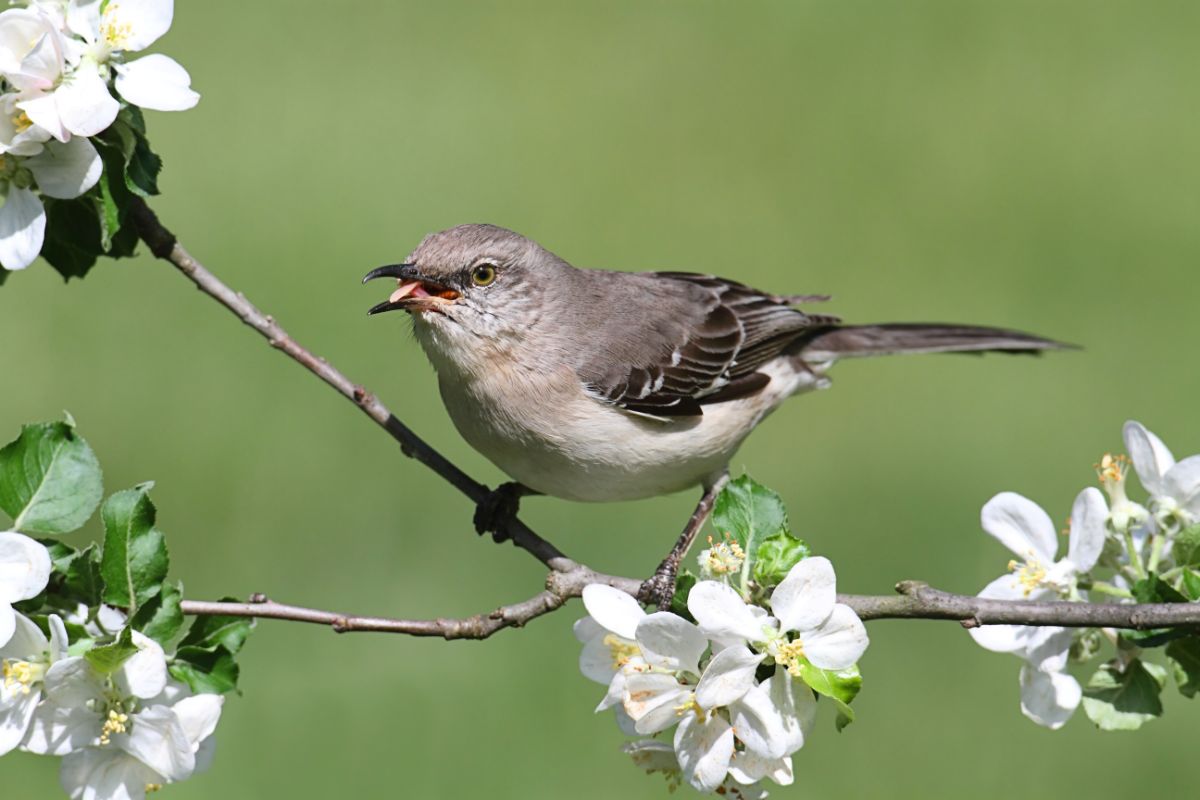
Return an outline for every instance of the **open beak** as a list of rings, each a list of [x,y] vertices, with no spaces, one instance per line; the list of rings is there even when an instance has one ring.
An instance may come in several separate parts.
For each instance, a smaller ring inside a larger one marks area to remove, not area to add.
[[[398,287],[387,300],[376,305],[369,309],[368,314],[372,315],[392,310],[427,311],[442,311],[441,306],[454,301],[460,296],[458,292],[450,287],[421,275],[415,264],[406,263],[382,266],[369,272],[363,279],[363,283],[380,277],[395,278],[398,282]]]

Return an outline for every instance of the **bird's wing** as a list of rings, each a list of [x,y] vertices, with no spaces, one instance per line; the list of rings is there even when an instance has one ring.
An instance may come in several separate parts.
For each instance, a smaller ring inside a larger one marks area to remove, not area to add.
[[[732,281],[692,273],[666,272],[637,275],[638,280],[647,281],[649,301],[641,313],[622,320],[627,338],[619,353],[608,350],[594,352],[577,369],[580,378],[593,396],[631,412],[656,417],[696,416],[703,413],[702,405],[753,395],[769,384],[769,376],[756,370],[777,355],[804,330],[838,322],[835,317],[810,315],[791,307],[793,302],[822,300],[820,296],[795,297],[770,295]]]

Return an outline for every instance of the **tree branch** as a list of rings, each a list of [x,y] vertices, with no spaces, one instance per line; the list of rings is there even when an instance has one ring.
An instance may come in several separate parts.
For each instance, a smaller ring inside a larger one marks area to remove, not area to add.
[[[521,625],[561,607],[570,598],[579,596],[587,583],[603,582],[637,597],[641,581],[599,573],[573,561],[515,517],[504,522],[504,534],[550,569],[545,590],[527,600],[463,619],[411,620],[356,616],[275,603],[260,595],[246,603],[182,601],[183,612],[192,615],[225,615],[288,620],[327,625],[339,632],[372,631],[436,637],[483,639],[500,630]],[[914,580],[896,585],[900,597],[841,595],[838,599],[853,608],[863,620],[902,619],[958,620],[965,628],[991,624],[1142,629],[1183,626],[1200,628],[1200,603],[1162,604],[1108,604],[990,600],[944,592]],[[186,251],[140,198],[134,198],[131,214],[140,236],[156,257],[169,261],[199,288],[268,340],[271,345],[294,360],[352,402],[400,444],[403,453],[425,465],[478,505],[489,493],[489,488],[471,478],[409,429],[370,392],[296,342],[272,317],[263,313],[241,293],[232,290]]]

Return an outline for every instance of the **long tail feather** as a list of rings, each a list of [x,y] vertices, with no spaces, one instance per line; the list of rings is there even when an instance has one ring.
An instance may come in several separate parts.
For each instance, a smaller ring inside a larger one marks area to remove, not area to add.
[[[968,353],[1003,352],[1021,354],[1038,354],[1047,350],[1075,349],[1075,346],[1017,331],[987,327],[936,323],[883,323],[869,325],[833,326],[815,329],[799,338],[788,348],[788,352],[810,362],[833,360],[841,358],[897,354],[957,352]]]

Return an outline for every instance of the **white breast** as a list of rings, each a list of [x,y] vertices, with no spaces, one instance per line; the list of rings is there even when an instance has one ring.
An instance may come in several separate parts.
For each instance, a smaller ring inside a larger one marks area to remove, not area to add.
[[[420,324],[416,330],[438,373],[441,395],[454,424],[466,440],[516,481],[545,494],[578,501],[615,501],[649,497],[697,486],[719,473],[754,426],[791,394],[822,387],[827,383],[819,372],[795,369],[787,359],[777,359],[760,369],[771,377],[770,385],[752,397],[704,406],[703,416],[660,421],[632,414],[588,396],[571,368],[565,367],[550,373],[525,368],[497,351],[487,364],[464,364],[446,359],[437,343],[437,333]]]

